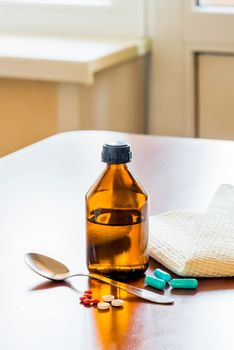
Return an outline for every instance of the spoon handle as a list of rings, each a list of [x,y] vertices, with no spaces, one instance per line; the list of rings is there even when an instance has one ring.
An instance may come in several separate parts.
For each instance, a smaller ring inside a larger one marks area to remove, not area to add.
[[[93,273],[91,273],[87,276],[101,281],[116,287],[127,292],[152,302],[162,304],[170,304],[174,302],[173,298],[162,295],[142,289],[134,286],[130,285],[117,281],[111,279],[101,275]]]

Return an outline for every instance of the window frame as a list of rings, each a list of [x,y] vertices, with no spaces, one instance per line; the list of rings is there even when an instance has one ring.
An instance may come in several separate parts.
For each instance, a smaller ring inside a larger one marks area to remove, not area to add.
[[[151,96],[149,111],[149,133],[178,136],[194,137],[198,135],[198,111],[199,107],[198,98],[198,65],[197,56],[201,53],[219,53],[234,54],[234,13],[231,8],[220,7],[218,12],[216,7],[207,7],[197,6],[197,0],[158,0],[153,3],[154,8],[152,10],[156,15],[154,21],[158,23],[156,24],[152,36],[153,37],[151,62],[152,66],[152,73],[150,76]]]

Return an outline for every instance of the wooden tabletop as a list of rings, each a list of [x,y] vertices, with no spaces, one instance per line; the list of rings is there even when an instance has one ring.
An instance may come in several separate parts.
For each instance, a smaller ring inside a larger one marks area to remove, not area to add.
[[[31,251],[42,253],[62,261],[74,272],[85,271],[85,234],[84,195],[105,166],[100,160],[101,147],[104,142],[112,140],[124,140],[130,143],[133,151],[133,160],[129,167],[150,195],[151,214],[157,214],[168,210],[182,208],[200,210],[204,210],[218,186],[223,183],[234,183],[234,142],[162,137],[94,131],[79,131],[59,134],[0,159],[0,258],[1,274],[0,297],[0,349],[65,350],[81,349],[140,350],[154,349],[161,350],[182,350],[233,349],[234,278],[200,279],[197,291],[171,291],[167,289],[164,294],[171,295],[176,299],[174,305],[160,305],[146,302],[103,283],[83,277],[75,277],[65,283],[56,283],[48,281],[33,273],[24,263],[24,253]],[[101,312],[94,308],[85,307],[78,302],[81,294],[86,288],[91,288],[97,297],[107,294],[113,294],[125,300],[124,310],[112,309],[107,312]],[[131,283],[144,288],[144,277]],[[149,270],[150,274],[159,263],[151,261]]]

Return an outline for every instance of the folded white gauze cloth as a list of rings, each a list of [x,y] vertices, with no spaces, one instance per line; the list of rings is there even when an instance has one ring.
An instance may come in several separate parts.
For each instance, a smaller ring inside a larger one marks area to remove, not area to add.
[[[221,277],[234,276],[234,186],[230,185],[221,185],[215,194],[206,212],[202,214],[183,210],[170,211],[160,215],[150,217],[149,229],[150,233],[150,255],[169,269],[179,275],[184,276],[211,277]]]

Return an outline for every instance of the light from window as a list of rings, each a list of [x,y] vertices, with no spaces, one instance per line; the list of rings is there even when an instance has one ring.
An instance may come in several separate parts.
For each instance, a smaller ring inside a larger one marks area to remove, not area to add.
[[[0,2],[16,3],[29,4],[45,4],[64,5],[76,5],[95,6],[109,6],[113,3],[112,2],[111,0],[7,0],[9,1],[4,0],[0,0]]]
[[[146,28],[145,21],[146,5],[146,0],[0,0],[0,32],[14,32],[25,33],[67,35],[93,36],[116,37],[140,37],[145,35]]]
[[[204,6],[234,6],[234,0],[199,0],[199,5]]]

